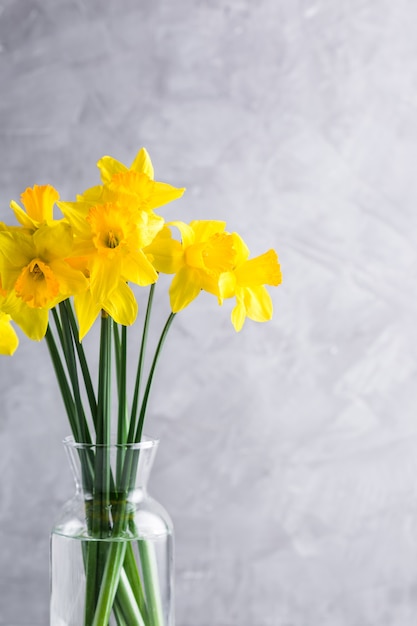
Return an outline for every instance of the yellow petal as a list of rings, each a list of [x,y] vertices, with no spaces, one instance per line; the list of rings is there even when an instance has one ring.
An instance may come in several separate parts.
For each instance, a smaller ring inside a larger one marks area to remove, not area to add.
[[[206,241],[214,235],[219,233],[223,233],[226,227],[226,222],[222,221],[214,220],[195,220],[190,223],[190,227],[194,230],[194,242],[201,242]]]
[[[117,173],[113,176],[109,184],[110,191],[116,195],[121,203],[134,206],[139,210],[151,211],[156,208],[164,205],[182,196],[185,190],[184,188],[176,188],[168,184],[154,181],[147,174],[134,171],[126,171]]]
[[[67,297],[87,290],[89,283],[83,272],[73,268],[65,260],[55,260],[50,263],[50,267],[59,282],[59,289],[61,294]]]
[[[90,290],[74,295],[74,305],[79,327],[79,340],[81,341],[90,330],[100,312],[101,307],[92,297]]]
[[[126,255],[123,259],[121,269],[124,280],[132,282],[140,286],[146,286],[156,282],[158,275],[153,266],[141,250],[137,250],[136,252],[132,252]]]
[[[201,290],[200,281],[200,275],[198,271],[187,267],[182,267],[174,277],[169,289],[170,300],[172,311],[175,313],[183,309],[191,303],[199,294]]]
[[[170,202],[181,197],[185,193],[185,188],[177,188],[165,183],[160,182],[152,181],[153,185],[151,193],[148,202],[149,209],[153,209],[158,208],[165,205]]]
[[[165,227],[155,238],[150,245],[145,248],[144,251],[149,258],[156,270],[163,273],[170,274],[177,272],[182,265],[183,255],[183,250],[180,242],[172,238],[169,228]]]
[[[126,166],[112,157],[108,156],[103,156],[97,163],[97,167],[99,168],[101,176],[103,183],[109,183],[114,175],[118,173],[127,171],[128,169]]]
[[[270,295],[264,286],[257,286],[259,287],[248,288],[244,288],[244,303],[246,310],[246,315],[251,319],[258,322],[265,322],[271,320],[273,313],[273,304]]]
[[[27,265],[36,254],[32,236],[25,232],[18,230],[2,230],[0,233],[0,265],[2,269],[3,288],[10,289],[8,277],[8,271],[12,272],[17,268],[19,272],[23,266]]]
[[[244,324],[246,317],[246,310],[244,304],[238,299],[237,302],[231,313],[231,320],[236,332],[239,332],[242,328]]]
[[[137,154],[130,168],[130,170],[141,173],[145,173],[149,178],[153,180],[154,176],[154,169],[149,155],[145,148],[141,148]]]
[[[33,240],[37,253],[36,255],[47,261],[57,258],[62,258],[70,255],[73,244],[73,238],[70,225],[62,221],[49,225],[42,225],[33,235]]]
[[[199,280],[201,289],[218,297],[219,303],[221,305],[221,300],[219,291],[218,276],[217,274],[213,274],[209,272],[203,271],[199,271]]]
[[[37,223],[27,215],[27,214],[13,199],[10,203],[10,207],[12,208],[16,218],[20,224],[24,227],[28,229],[33,230],[37,228]]]
[[[48,309],[38,309],[30,307],[20,298],[17,298],[13,292],[11,292],[2,306],[3,310],[11,316],[13,320],[31,340],[40,341],[45,335],[48,324]]]
[[[113,318],[116,323],[128,326],[132,325],[136,320],[138,308],[136,300],[133,292],[125,282],[120,281],[119,285],[112,293],[108,301],[103,304],[104,310]]]
[[[195,240],[195,234],[193,229],[188,225],[183,222],[179,221],[174,221],[169,223],[168,222],[168,226],[172,226],[176,227],[179,231],[181,236],[182,242],[183,247],[186,248],[194,244]]]
[[[86,203],[90,205],[104,202],[111,201],[111,199],[107,199],[108,191],[106,187],[102,185],[96,185],[84,191],[83,193],[76,196],[78,202],[82,203]]]
[[[91,208],[91,203],[85,202],[59,202],[58,205],[67,220],[78,236],[89,235],[90,231],[90,224],[85,220]]]
[[[90,287],[93,298],[100,306],[107,301],[111,294],[117,286],[120,278],[120,273],[121,265],[120,256],[110,257],[103,255],[97,255],[93,260],[90,272]]]
[[[220,275],[219,280],[219,292],[221,300],[228,298],[235,297],[236,282],[236,278],[234,272],[225,272]]]
[[[155,214],[153,212],[139,211],[136,218],[138,233],[138,246],[142,248],[150,244],[163,227],[164,225],[164,220],[162,217]]]
[[[13,354],[17,348],[19,342],[18,337],[10,322],[12,318],[7,314],[0,311],[0,354],[9,356]]]

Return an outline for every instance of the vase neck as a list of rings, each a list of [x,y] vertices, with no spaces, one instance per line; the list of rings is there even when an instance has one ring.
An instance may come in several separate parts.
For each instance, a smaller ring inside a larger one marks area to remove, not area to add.
[[[146,494],[148,482],[159,441],[148,439],[138,444],[115,444],[105,445],[83,444],[75,442],[71,437],[63,441],[70,463],[77,491],[82,492],[86,498],[102,493],[109,493],[116,496],[121,495],[126,496],[134,492],[142,495]]]

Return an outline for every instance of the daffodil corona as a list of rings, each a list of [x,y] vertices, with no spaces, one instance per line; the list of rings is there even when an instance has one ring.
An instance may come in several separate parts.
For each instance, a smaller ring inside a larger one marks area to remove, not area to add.
[[[53,222],[53,211],[55,203],[59,200],[59,192],[50,185],[46,185],[40,186],[36,185],[32,188],[27,188],[21,195],[21,200],[26,211],[21,208],[16,202],[12,200],[10,205],[14,212],[17,219],[21,225],[31,230],[36,230],[42,224]]]

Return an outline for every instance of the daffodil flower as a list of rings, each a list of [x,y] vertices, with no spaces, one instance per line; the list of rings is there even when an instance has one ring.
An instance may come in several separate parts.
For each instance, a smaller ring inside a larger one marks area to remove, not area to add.
[[[46,185],[42,186],[34,185],[34,187],[26,189],[21,195],[21,201],[25,209],[22,209],[13,199],[10,204],[14,212],[17,219],[22,226],[30,230],[36,230],[42,224],[53,223],[53,211],[54,205],[59,199],[59,194],[57,190],[50,185]]]
[[[268,321],[272,318],[273,310],[272,300],[265,285],[278,286],[282,280],[281,272],[276,252],[272,250],[249,260],[249,250],[239,234],[233,233],[234,248],[236,252],[235,268],[231,271],[225,272],[219,278],[219,288],[221,301],[226,298],[236,297],[236,303],[231,315],[232,322],[236,331],[240,331],[247,317],[255,321],[262,322]]]
[[[98,163],[103,184],[89,189],[77,198],[77,202],[62,202],[58,204],[72,228],[76,243],[73,257],[70,262],[80,268],[83,262],[90,282],[89,290],[77,296],[75,303],[80,326],[80,335],[84,337],[101,308],[124,325],[131,325],[136,317],[137,310],[132,292],[126,283],[147,286],[157,281],[158,273],[143,251],[155,238],[164,225],[164,219],[154,213],[154,209],[181,196],[185,191],[153,180],[154,172],[147,150],[141,149],[129,168],[110,156],[103,157]]]
[[[77,197],[77,201],[87,205],[102,204],[110,202],[148,214],[147,225],[150,229],[150,222],[154,221],[158,224],[148,244],[163,226],[164,219],[153,214],[153,210],[181,197],[186,189],[177,188],[165,183],[154,180],[154,169],[150,157],[143,147],[137,154],[129,168],[111,156],[104,156],[97,163],[103,184],[90,188]],[[71,202],[64,205],[71,206]]]
[[[83,273],[71,267],[65,259],[71,254],[73,244],[70,226],[62,222],[51,225],[42,225],[32,234],[23,229],[0,230],[0,273],[2,288],[7,294],[6,300],[2,307],[22,328],[32,338],[40,339],[45,335],[48,319],[48,310],[69,296],[87,289],[88,282]]]
[[[129,168],[111,156],[103,156],[97,163],[100,172],[103,185],[91,188],[78,197],[78,202],[82,202],[88,205],[110,203],[117,204],[124,211],[135,211],[138,226],[141,236],[140,246],[148,246],[164,225],[164,219],[154,213],[155,209],[181,197],[186,189],[176,188],[166,183],[154,181],[154,169],[150,157],[146,150],[141,148]]]
[[[175,220],[168,225],[177,227],[181,235],[181,243],[171,237],[167,229],[163,230],[145,250],[152,260],[154,266],[159,272],[175,274],[169,290],[170,300],[172,311],[176,313],[188,306],[199,294],[202,289],[219,297],[218,281],[221,274],[233,270],[235,260],[234,243],[232,236],[225,232],[226,223],[222,221],[206,220],[192,221],[189,225]]]
[[[101,204],[90,206],[82,201],[81,203],[60,203],[63,212],[72,227],[75,239],[74,252],[70,263],[77,263],[77,257],[85,263],[85,271],[89,274],[91,295],[96,304],[103,308],[105,304],[119,286],[121,280],[143,286],[149,285],[155,282],[158,276],[154,268],[142,250],[144,241],[148,243],[148,238],[143,234],[147,227],[143,223],[143,217],[140,213],[114,203]]]

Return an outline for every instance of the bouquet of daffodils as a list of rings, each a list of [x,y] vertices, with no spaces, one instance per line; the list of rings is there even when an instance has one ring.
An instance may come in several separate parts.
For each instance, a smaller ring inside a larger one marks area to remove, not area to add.
[[[14,323],[32,340],[46,339],[75,443],[99,445],[96,453],[82,456],[83,479],[88,485],[94,501],[117,503],[118,517],[90,519],[88,525],[93,537],[123,536],[127,523],[127,495],[135,467],[128,455],[120,459],[120,471],[114,476],[103,451],[110,445],[113,430],[120,446],[141,443],[149,395],[156,367],[165,338],[177,313],[189,305],[203,290],[215,296],[220,306],[226,299],[235,298],[230,321],[239,332],[247,317],[258,322],[268,321],[272,315],[272,302],[265,285],[277,286],[282,280],[276,252],[271,250],[251,259],[248,248],[237,232],[228,232],[223,221],[199,220],[187,224],[180,221],[166,221],[156,210],[182,196],[184,189],[155,181],[152,163],[146,149],[141,149],[129,168],[108,155],[98,161],[102,184],[87,189],[72,202],[60,201],[59,192],[50,185],[29,187],[21,196],[21,204],[12,201],[11,206],[18,223],[10,226],[0,222],[0,354],[11,355],[19,345]],[[117,624],[158,624],[149,607],[139,600],[127,618],[117,614],[116,600],[121,588],[121,571],[126,568],[125,582],[135,589],[138,577],[126,564],[128,557],[120,542],[115,542],[102,558],[90,548],[84,556],[87,581],[85,626],[107,625],[113,609]],[[170,311],[148,370],[144,371],[146,348],[155,286],[161,273],[174,276],[169,288]],[[138,305],[131,284],[148,289],[147,306],[141,318],[142,339],[137,351],[136,373],[131,399],[126,388],[128,327],[137,321]],[[82,341],[99,317],[100,323],[98,383],[93,382]],[[118,408],[112,422],[111,383],[114,376],[116,380]],[[85,510],[87,518],[94,513],[93,506]],[[62,213],[59,217],[53,212],[56,205]]]

